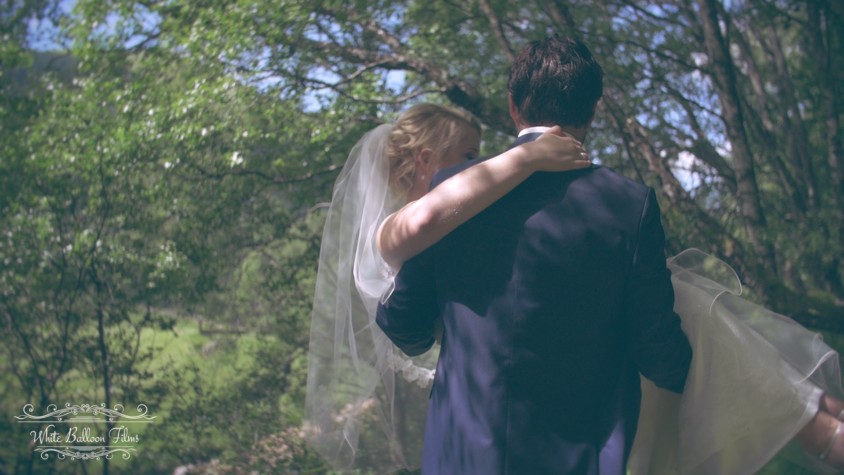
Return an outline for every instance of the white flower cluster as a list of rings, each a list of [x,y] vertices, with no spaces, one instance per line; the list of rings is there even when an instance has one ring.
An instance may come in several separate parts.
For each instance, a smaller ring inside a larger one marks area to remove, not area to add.
[[[368,411],[375,406],[376,402],[373,398],[369,398],[359,403],[349,403],[344,406],[339,413],[334,416],[334,421],[339,425],[345,424],[349,420],[358,420],[362,414]]]

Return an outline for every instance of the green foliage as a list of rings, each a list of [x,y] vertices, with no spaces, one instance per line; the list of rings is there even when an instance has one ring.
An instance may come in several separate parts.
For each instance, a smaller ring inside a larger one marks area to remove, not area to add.
[[[138,2],[78,0],[69,14],[67,2],[12,2],[0,8],[0,315],[3,319],[0,404],[3,414],[16,414],[27,401],[39,408],[66,402],[148,403],[162,420],[145,431],[137,460],[91,464],[91,470],[169,472],[190,463],[194,473],[323,473],[324,469],[300,438],[310,308],[325,201],[347,153],[362,134],[417,100],[449,103],[466,108],[483,119],[486,151],[499,151],[512,139],[506,99],[506,77],[511,56],[526,42],[555,31],[583,38],[605,66],[606,89],[588,145],[598,160],[659,189],[672,252],[694,244],[727,258],[760,296],[782,311],[824,328],[841,329],[842,274],[841,93],[842,10],[835,2],[730,2],[716,13],[727,34],[740,98],[731,97],[714,72],[716,65],[694,2],[648,3],[623,1],[511,2],[264,0]],[[748,244],[759,227],[743,211],[751,198],[736,191],[739,149],[730,137],[738,128],[745,130],[765,225],[763,241],[773,249],[771,266],[764,272],[756,264],[770,258]],[[60,466],[33,457],[22,427],[3,420],[0,434],[12,442],[0,449],[0,471],[46,473]],[[67,51],[34,51],[26,39],[32,17],[56,22],[58,35],[37,44],[69,45]],[[724,110],[735,102],[745,109],[742,122],[729,121]]]
[[[225,336],[213,339],[204,338],[197,342],[192,350],[201,357],[168,366],[157,375],[161,392],[175,396],[162,407],[161,421],[146,432],[155,445],[146,448],[158,455],[149,462],[155,462],[156,470],[165,471],[170,467],[187,463],[201,465],[214,459],[226,464],[249,465],[253,457],[270,457],[266,439],[275,440],[281,438],[301,446],[298,432],[284,429],[302,421],[300,415],[280,412],[278,402],[289,389],[288,375],[292,374],[295,361],[302,358],[301,351],[291,350],[287,344],[274,338],[234,337]]]

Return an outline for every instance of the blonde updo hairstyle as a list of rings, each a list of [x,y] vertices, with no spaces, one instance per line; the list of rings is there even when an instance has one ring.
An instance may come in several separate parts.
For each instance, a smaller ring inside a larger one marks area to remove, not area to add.
[[[396,197],[406,199],[414,183],[416,167],[415,157],[425,148],[430,149],[435,161],[446,155],[457,145],[461,133],[469,126],[481,135],[481,122],[470,114],[459,109],[432,104],[418,104],[405,111],[395,123],[389,137],[387,151],[390,173],[390,187]]]

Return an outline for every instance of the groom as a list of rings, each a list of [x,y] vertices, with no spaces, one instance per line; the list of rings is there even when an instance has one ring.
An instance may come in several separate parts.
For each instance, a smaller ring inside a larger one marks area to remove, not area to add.
[[[422,469],[424,474],[623,474],[636,428],[640,401],[640,373],[662,387],[681,392],[692,353],[673,308],[673,291],[664,256],[664,236],[654,191],[598,165],[587,169],[564,173],[538,172],[500,200],[423,253],[405,263],[397,277],[392,295],[378,310],[377,323],[398,347],[410,355],[422,354],[434,344],[434,320],[443,317],[442,346],[428,409]],[[585,45],[573,39],[553,37],[529,44],[514,61],[509,80],[510,114],[520,132],[514,146],[534,139],[549,126],[559,125],[582,142],[591,124],[602,89],[602,70]],[[439,173],[435,185],[465,167],[461,166]]]

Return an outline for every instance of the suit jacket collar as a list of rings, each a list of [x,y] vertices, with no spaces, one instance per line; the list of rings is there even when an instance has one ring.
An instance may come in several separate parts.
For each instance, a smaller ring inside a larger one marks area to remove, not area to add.
[[[511,144],[509,148],[513,148],[528,142],[535,140],[543,133],[538,132],[536,133],[530,133],[522,135],[516,138],[516,140]]]

